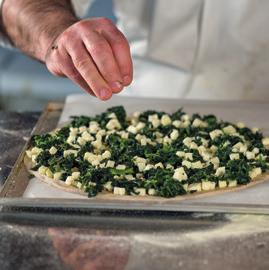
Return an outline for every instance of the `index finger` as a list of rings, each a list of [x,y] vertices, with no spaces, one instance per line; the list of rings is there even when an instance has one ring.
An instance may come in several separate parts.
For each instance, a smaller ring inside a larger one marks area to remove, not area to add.
[[[128,42],[124,36],[117,28],[113,26],[109,26],[109,27],[103,29],[102,32],[103,35],[109,43],[111,47],[120,70],[123,79],[123,83],[125,86],[130,84],[132,82],[133,76],[133,67],[130,49]]]

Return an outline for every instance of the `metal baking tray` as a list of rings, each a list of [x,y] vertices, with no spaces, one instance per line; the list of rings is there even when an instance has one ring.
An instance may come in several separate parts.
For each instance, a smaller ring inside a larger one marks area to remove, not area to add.
[[[24,147],[9,176],[0,194],[0,204],[3,209],[13,209],[43,211],[75,211],[84,212],[96,210],[101,211],[136,211],[179,212],[212,212],[235,213],[252,213],[269,214],[269,205],[267,202],[263,203],[228,203],[209,201],[185,201],[179,202],[173,201],[169,202],[147,201],[138,201],[100,200],[97,198],[84,199],[70,198],[58,199],[60,198],[24,198],[22,197],[29,182],[29,174],[24,165],[23,160],[25,150],[30,146],[30,139]],[[47,105],[35,127],[32,135],[44,133],[50,131],[56,127],[61,116],[65,104],[52,102]],[[183,101],[178,100],[179,106],[190,106],[193,104],[207,106],[214,104],[215,107],[221,106],[226,109],[225,102]],[[250,111],[250,115],[254,107],[249,102],[243,103],[232,102],[233,106],[242,106],[242,108],[249,105]],[[257,108],[267,105],[263,102],[257,102]],[[157,102],[165,102],[169,104],[170,100],[160,100]],[[227,111],[231,106],[231,102],[227,102]],[[150,99],[149,103],[156,103],[156,100]],[[119,98],[119,102],[124,102],[124,98]],[[139,103],[139,98],[132,101]],[[147,105],[147,101],[142,101]]]

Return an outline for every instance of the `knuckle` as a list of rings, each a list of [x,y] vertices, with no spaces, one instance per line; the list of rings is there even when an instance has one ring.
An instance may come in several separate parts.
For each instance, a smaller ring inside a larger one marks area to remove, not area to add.
[[[97,19],[99,23],[106,25],[110,25],[114,23],[109,19],[104,17],[101,17]]]
[[[89,61],[88,59],[84,59],[78,58],[74,60],[74,65],[75,63],[76,68],[80,70],[80,69],[84,70],[89,68]]]
[[[90,44],[89,48],[91,53],[95,55],[99,55],[103,53],[103,52],[107,50],[107,46],[104,42],[100,41],[96,41],[96,42]]]

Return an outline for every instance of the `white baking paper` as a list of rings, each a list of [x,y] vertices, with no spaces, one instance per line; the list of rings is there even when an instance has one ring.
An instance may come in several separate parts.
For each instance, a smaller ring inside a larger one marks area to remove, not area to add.
[[[251,127],[260,127],[265,134],[269,134],[269,107],[266,102],[222,101],[208,101],[188,100],[166,99],[142,98],[134,98],[117,96],[113,97],[110,101],[102,102],[88,95],[72,95],[67,97],[63,111],[59,121],[60,126],[69,121],[71,116],[78,115],[94,115],[102,112],[109,107],[117,105],[124,105],[128,113],[150,109],[162,110],[170,113],[176,110],[180,107],[184,107],[184,110],[190,113],[214,114],[224,120],[235,122],[242,122]],[[237,204],[243,204],[262,205],[269,204],[269,182],[267,182],[242,190],[207,197],[188,200],[179,203],[206,202]],[[35,178],[30,181],[24,193],[23,197],[30,198],[88,198],[78,195],[68,193],[48,185]]]

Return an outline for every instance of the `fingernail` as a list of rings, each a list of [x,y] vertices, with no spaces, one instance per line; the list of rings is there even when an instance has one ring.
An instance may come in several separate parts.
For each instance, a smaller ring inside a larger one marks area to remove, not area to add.
[[[121,89],[122,88],[122,84],[118,81],[110,83],[110,86],[113,91],[117,91]]]
[[[100,97],[101,99],[105,99],[109,98],[111,94],[109,90],[104,88],[105,89],[101,89],[100,92]]]
[[[131,76],[127,75],[123,77],[123,81],[125,85],[130,83],[131,78],[129,77]]]

